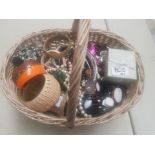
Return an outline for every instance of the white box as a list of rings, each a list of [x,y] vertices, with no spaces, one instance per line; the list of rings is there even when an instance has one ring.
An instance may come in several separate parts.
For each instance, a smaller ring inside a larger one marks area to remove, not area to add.
[[[112,79],[114,80],[118,80],[116,79],[123,81],[121,80],[128,81],[133,80],[137,80],[137,70],[136,66],[135,53],[132,51],[117,49],[109,49],[108,54],[107,67],[107,71],[106,78]]]

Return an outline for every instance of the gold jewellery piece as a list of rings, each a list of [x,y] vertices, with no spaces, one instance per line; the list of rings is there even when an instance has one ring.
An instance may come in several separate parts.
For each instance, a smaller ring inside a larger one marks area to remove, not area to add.
[[[43,48],[43,53],[48,57],[54,58],[56,59],[61,58],[67,55],[67,54],[71,48],[70,40],[68,36],[66,35],[54,35],[53,37],[53,35],[45,41]],[[54,50],[53,48],[54,45]]]

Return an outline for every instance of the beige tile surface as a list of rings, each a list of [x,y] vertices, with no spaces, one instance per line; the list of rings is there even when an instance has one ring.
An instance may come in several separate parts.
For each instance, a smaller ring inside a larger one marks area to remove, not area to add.
[[[83,127],[72,130],[68,129],[55,127],[48,125],[41,124],[32,120],[31,120],[23,115],[17,111],[11,106],[10,106],[9,102],[0,91],[0,134],[132,134],[132,130],[128,113],[122,115],[117,119],[103,125],[97,125],[89,127]],[[59,28],[67,28],[71,27],[72,20],[0,20],[0,55],[0,64],[3,59],[8,49],[18,41],[25,35],[29,34],[32,32],[38,31],[43,29],[54,28],[58,27]],[[104,20],[92,20],[92,28],[97,28],[106,30],[106,26]]]
[[[132,45],[134,45],[140,54],[142,58],[145,71],[145,86],[143,95],[141,100],[131,111],[131,116],[133,121],[134,129],[136,134],[155,134],[155,95],[154,91],[155,83],[155,45],[151,35],[147,26],[145,22],[145,20],[108,20],[108,25],[110,30],[122,36],[128,40]]]

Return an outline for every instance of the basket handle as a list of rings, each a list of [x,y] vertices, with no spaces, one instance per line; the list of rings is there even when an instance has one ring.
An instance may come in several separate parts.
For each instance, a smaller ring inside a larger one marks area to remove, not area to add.
[[[67,109],[67,115],[66,113],[67,121],[67,126],[71,128],[73,128],[75,124],[74,125],[76,114],[76,108],[78,103],[79,97],[80,82],[81,80],[82,70],[84,65],[87,49],[88,40],[89,36],[90,24],[90,20],[88,19],[75,19],[73,23],[72,31],[74,39],[76,40],[75,49],[73,56],[72,71],[70,79],[70,89],[68,93],[69,97],[69,99]]]

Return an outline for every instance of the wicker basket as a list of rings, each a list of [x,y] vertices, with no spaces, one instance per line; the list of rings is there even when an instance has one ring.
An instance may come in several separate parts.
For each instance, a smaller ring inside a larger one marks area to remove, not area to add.
[[[73,26],[71,30],[67,29],[61,29],[47,30],[32,34],[24,38],[17,44],[12,48],[10,50],[6,57],[1,70],[1,77],[2,89],[6,96],[11,102],[14,107],[28,117],[32,119],[46,124],[50,124],[58,126],[66,126],[70,127],[88,125],[98,124],[107,122],[117,117],[121,114],[127,111],[136,103],[137,103],[143,91],[144,81],[144,72],[143,67],[140,56],[132,46],[124,39],[110,32],[106,32],[101,30],[96,30],[90,29],[90,20],[74,20]],[[38,34],[67,34],[72,42],[75,43],[75,49],[73,57],[73,68],[70,80],[70,89],[68,93],[69,98],[66,117],[58,117],[52,114],[41,113],[31,110],[22,104],[16,94],[17,90],[12,80],[12,70],[13,68],[10,62],[10,60],[17,47],[24,42],[24,41],[37,35]],[[78,93],[77,93],[79,89],[82,70],[84,63],[86,54],[86,50],[88,41],[93,41],[107,45],[107,47],[130,50],[134,51],[136,56],[136,60],[138,73],[138,79],[137,83],[131,84],[127,91],[127,97],[120,106],[116,107],[111,111],[105,114],[98,117],[86,118],[81,118],[76,116],[76,109],[78,98]]]

